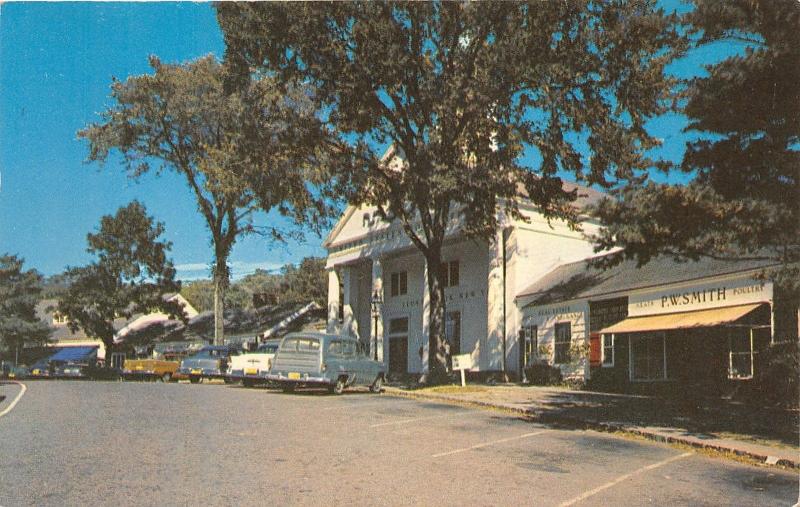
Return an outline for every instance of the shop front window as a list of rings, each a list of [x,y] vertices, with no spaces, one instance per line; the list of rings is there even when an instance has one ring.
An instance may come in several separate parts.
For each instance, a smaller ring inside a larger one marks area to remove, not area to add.
[[[633,381],[644,381],[663,380],[667,378],[666,371],[665,336],[663,332],[655,332],[651,333],[639,333],[631,335],[629,342],[630,379]]]
[[[602,334],[602,365],[605,367],[614,367],[614,334]]]
[[[729,336],[729,378],[734,379],[748,379],[753,377],[753,358],[754,354],[752,337],[748,329],[734,329]]]
[[[555,348],[554,363],[559,364],[564,364],[569,362],[569,351],[571,343],[571,323],[569,322],[555,323]]]

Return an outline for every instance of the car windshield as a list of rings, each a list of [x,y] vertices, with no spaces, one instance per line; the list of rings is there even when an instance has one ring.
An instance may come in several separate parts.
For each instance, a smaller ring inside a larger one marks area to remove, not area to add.
[[[320,347],[319,340],[315,338],[305,337],[286,338],[281,346],[281,351],[290,351],[304,353],[314,353],[319,351]]]
[[[270,344],[268,345],[263,345],[258,348],[258,351],[262,353],[275,353],[278,349],[278,345],[276,344]]]

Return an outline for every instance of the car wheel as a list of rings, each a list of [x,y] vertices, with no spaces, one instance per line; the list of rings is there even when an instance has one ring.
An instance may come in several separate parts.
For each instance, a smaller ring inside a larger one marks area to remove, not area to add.
[[[373,383],[370,387],[370,391],[374,393],[380,393],[382,389],[383,378],[382,375],[378,375]]]
[[[166,383],[170,382],[172,377],[171,374],[172,373],[166,372],[161,377],[161,381],[165,383]]]
[[[249,379],[245,378],[246,379],[242,379],[242,385],[245,387],[252,387],[255,385],[255,381],[253,379]]]
[[[345,388],[346,384],[346,379],[343,377],[339,377],[334,385],[332,386],[331,391],[334,394],[338,395],[342,394]]]
[[[198,377],[190,377],[190,383],[194,384],[198,384],[199,383],[201,379]]]
[[[283,383],[281,386],[282,391],[285,393],[290,393],[294,392],[295,388],[295,384],[293,383]]]

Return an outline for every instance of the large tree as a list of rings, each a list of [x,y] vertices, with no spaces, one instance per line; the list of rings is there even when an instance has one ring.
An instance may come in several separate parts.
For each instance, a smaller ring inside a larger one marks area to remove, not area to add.
[[[67,318],[69,327],[74,331],[82,329],[87,336],[103,340],[108,359],[115,346],[114,320],[118,318],[129,318],[137,313],[163,312],[175,317],[184,318],[182,306],[177,302],[166,297],[179,291],[181,286],[175,279],[175,268],[167,256],[172,244],[160,239],[165,227],[147,214],[145,207],[136,200],[111,215],[102,217],[98,231],[87,235],[88,246],[87,251],[96,256],[96,260],[86,266],[68,268],[65,273],[70,283],[68,288],[59,301],[58,312]]]
[[[659,143],[644,129],[645,121],[665,110],[673,83],[662,70],[683,48],[672,18],[655,7],[655,1],[625,2],[554,2],[465,2],[223,3],[216,5],[226,44],[226,60],[245,86],[255,72],[275,75],[287,81],[301,79],[317,87],[324,117],[340,136],[340,143],[330,145],[335,151],[345,144],[355,164],[341,169],[351,185],[350,201],[375,205],[385,220],[397,220],[426,260],[430,303],[429,368],[431,382],[443,378],[447,362],[444,335],[444,289],[440,279],[441,254],[451,211],[463,216],[466,234],[491,241],[497,235],[499,210],[520,218],[517,200],[520,187],[547,217],[566,219],[576,227],[575,193],[563,191],[559,171],[591,184],[606,185],[608,181],[627,178],[654,165],[643,153]],[[390,144],[403,162],[400,170],[382,162],[381,156]]]
[[[607,226],[598,247],[624,246],[624,250],[606,260],[615,262],[624,257],[637,259],[643,264],[659,252],[690,260],[705,256],[720,258],[747,258],[773,261],[777,266],[763,273],[775,281],[776,302],[788,320],[776,322],[776,338],[797,338],[797,309],[800,292],[800,93],[800,3],[794,0],[739,0],[726,2],[695,0],[694,9],[688,14],[698,47],[723,43],[742,50],[707,68],[707,74],[690,80],[684,112],[690,121],[685,130],[693,135],[682,161],[675,171],[689,175],[691,181],[684,185],[659,184],[651,181],[623,186],[616,199],[602,203],[597,210]]]
[[[297,236],[300,229],[280,227],[277,220],[256,222],[256,211],[276,211],[297,223],[319,230],[332,211],[321,193],[312,188],[311,183],[326,181],[323,172],[326,162],[318,156],[318,147],[328,134],[315,115],[312,96],[306,87],[289,85],[261,76],[231,94],[224,89],[226,71],[212,55],[192,62],[178,65],[165,64],[152,56],[150,61],[154,74],[129,77],[125,82],[114,80],[110,89],[114,105],[102,114],[102,121],[79,132],[79,136],[90,141],[90,160],[105,161],[113,148],[120,151],[129,176],[136,178],[150,171],[173,170],[185,177],[210,233],[213,250],[212,274],[214,283],[215,343],[222,343],[224,296],[230,277],[227,261],[238,238],[248,234],[261,234],[276,240],[283,240],[287,234]]]
[[[40,320],[36,313],[36,306],[40,299],[42,290],[43,278],[36,270],[23,270],[24,260],[14,255],[5,254],[0,257],[0,351],[13,354],[16,363],[19,350],[27,344],[41,344],[47,341],[51,330],[49,326]]]

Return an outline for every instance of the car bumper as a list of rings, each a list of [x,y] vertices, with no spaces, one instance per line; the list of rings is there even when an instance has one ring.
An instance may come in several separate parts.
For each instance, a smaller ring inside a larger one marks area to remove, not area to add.
[[[320,376],[314,376],[307,374],[302,374],[297,378],[293,376],[291,378],[288,374],[280,373],[268,374],[265,376],[266,380],[274,382],[283,383],[309,384],[330,385],[334,383],[334,381],[328,378]]]
[[[193,377],[216,378],[222,378],[227,377],[225,373],[219,370],[205,369],[181,368],[176,373],[184,377]]]

